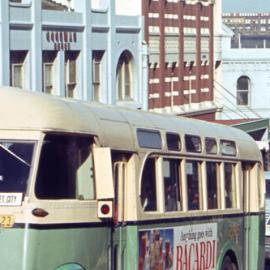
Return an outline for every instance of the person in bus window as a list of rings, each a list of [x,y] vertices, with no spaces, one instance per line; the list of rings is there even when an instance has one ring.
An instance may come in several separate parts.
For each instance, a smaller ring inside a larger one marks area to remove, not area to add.
[[[166,189],[165,205],[166,211],[177,211],[177,206],[176,193],[176,189],[177,189],[176,185],[168,185]]]
[[[142,204],[144,211],[152,211],[156,210],[156,205],[153,192],[149,186],[148,186],[145,191],[143,202]]]

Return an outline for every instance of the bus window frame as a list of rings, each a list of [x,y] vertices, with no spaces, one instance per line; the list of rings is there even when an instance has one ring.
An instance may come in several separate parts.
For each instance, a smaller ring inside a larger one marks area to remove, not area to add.
[[[176,214],[186,216],[192,216],[193,214],[201,213],[206,216],[215,213],[219,215],[226,213],[238,213],[239,211],[243,211],[243,205],[241,201],[242,192],[241,161],[222,157],[203,156],[185,155],[177,155],[165,153],[158,153],[154,152],[144,157],[143,165],[148,158],[155,158],[156,188],[156,210],[152,211],[144,211],[139,200],[139,206],[142,210],[142,217],[149,214],[157,216],[164,214],[165,217],[170,216],[173,218]],[[175,211],[166,211],[165,202],[165,194],[163,177],[162,166],[163,159],[168,159],[179,160],[179,164],[180,168],[178,185],[180,197],[181,208]],[[188,209],[188,185],[186,171],[186,163],[190,161],[196,162],[198,167],[198,181],[199,203],[199,209]],[[207,162],[211,162],[216,164],[217,184],[217,208],[208,208],[207,174],[206,170]],[[232,168],[233,196],[234,201],[232,207],[226,209],[225,198],[225,163],[231,164]],[[140,183],[140,191],[141,193],[141,181]]]
[[[239,185],[241,181],[239,173],[240,172],[239,167],[239,162],[235,161],[227,160],[222,160],[221,165],[221,196],[222,204],[221,202],[222,210],[228,211],[233,210],[239,210],[240,208],[240,197],[239,191],[240,193],[240,189]],[[225,168],[225,164],[228,164],[232,166],[232,182],[233,180],[232,186],[234,187],[234,191],[232,192],[232,196],[234,196],[234,197],[231,203],[232,205],[231,207],[227,207],[226,204],[226,189]]]
[[[206,159],[203,163],[204,163],[205,175],[205,181],[204,185],[205,189],[205,199],[206,207],[207,211],[218,211],[222,209],[221,196],[221,163],[223,163],[219,160],[210,159]],[[215,208],[209,208],[209,203],[208,184],[207,165],[207,163],[214,163],[216,166],[216,201],[217,207]]]
[[[194,211],[204,211],[205,209],[204,194],[203,190],[203,186],[205,186],[203,182],[203,160],[200,158],[193,158],[189,156],[186,156],[185,160],[184,158],[184,172],[185,178],[184,178],[186,190],[185,189],[186,195],[186,209],[183,211],[186,211],[188,213]],[[186,172],[187,167],[186,167],[188,162],[192,161],[190,162],[196,162],[197,164],[198,189],[198,209],[189,209],[189,196],[188,191],[189,185],[188,187],[187,170]]]
[[[183,195],[182,184],[183,181],[182,176],[182,168],[181,163],[182,165],[182,159],[178,157],[171,157],[163,156],[162,159],[162,165],[161,163],[162,169],[162,176],[161,174],[162,179],[163,191],[162,189],[164,202],[163,204],[164,208],[164,213],[181,212],[183,212],[183,198],[182,193]],[[177,194],[175,200],[176,208],[178,209],[174,210],[170,210],[166,209],[166,195],[168,195],[166,191],[165,184],[165,175],[163,170],[164,166],[164,161],[168,161],[170,164],[170,161],[177,162],[177,169],[178,175],[176,183],[177,190],[176,188]],[[178,196],[179,200],[177,198]]]

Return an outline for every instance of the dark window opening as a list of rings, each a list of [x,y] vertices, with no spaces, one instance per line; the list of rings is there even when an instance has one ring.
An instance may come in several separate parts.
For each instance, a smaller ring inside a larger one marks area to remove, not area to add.
[[[234,165],[230,163],[226,163],[224,164],[225,174],[225,204],[226,208],[234,208],[236,205],[236,199],[235,180],[234,169]]]
[[[0,192],[20,192],[25,193],[27,185],[27,181],[29,177],[33,155],[34,149],[34,142],[4,141],[0,141]]]
[[[202,147],[201,146],[201,142],[200,137],[191,135],[185,135],[185,142],[186,150],[189,152],[201,152]]]
[[[196,210],[200,209],[199,187],[199,165],[197,161],[187,161],[186,164],[186,173],[188,192],[188,209],[191,210]]]
[[[94,199],[93,165],[91,147],[91,139],[88,137],[52,135],[47,135],[43,143],[39,165],[36,187],[35,188],[36,196],[41,199],[90,199]]]
[[[205,138],[205,149],[207,154],[217,154],[217,143],[215,139],[213,138]]]
[[[207,162],[206,164],[207,182],[208,201],[208,209],[217,209],[218,207],[218,192],[217,187],[218,187],[217,183],[218,179],[217,173],[218,173],[217,167],[217,163],[213,162]]]
[[[180,169],[180,160],[174,159],[164,159],[163,162],[163,175],[164,187],[165,207],[165,211],[176,211],[181,210],[181,203],[179,191]]]
[[[175,151],[180,151],[181,149],[181,145],[180,136],[177,134],[171,133],[167,133],[166,136],[168,150]]]
[[[141,190],[141,203],[144,210],[145,211],[155,211],[157,210],[156,191],[156,183],[155,162],[155,158],[149,158],[145,163],[142,175]]]

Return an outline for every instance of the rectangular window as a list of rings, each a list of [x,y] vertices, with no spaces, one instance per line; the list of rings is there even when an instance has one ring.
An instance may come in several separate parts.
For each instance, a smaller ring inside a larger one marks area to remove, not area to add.
[[[25,85],[25,64],[27,56],[27,51],[10,51],[10,85],[16,87],[23,88]]]
[[[165,211],[176,211],[181,210],[180,189],[179,190],[180,172],[180,160],[174,159],[164,159],[163,162],[163,177],[164,187],[165,207]]]
[[[95,83],[99,83],[100,81],[100,62],[98,61],[94,61],[93,70],[93,82]]]
[[[101,61],[103,54],[103,52],[93,51],[93,55],[92,56],[93,60],[92,65],[92,76],[93,94],[93,100],[98,101],[100,100],[101,90],[100,91],[101,81]]]
[[[76,82],[76,60],[74,59],[69,59],[67,64],[68,66],[68,83],[71,84],[75,84]]]
[[[215,139],[214,138],[210,138],[208,137],[206,138],[205,139],[205,149],[207,154],[217,154],[217,143]]]
[[[177,35],[165,35],[165,61],[167,64],[178,63],[179,61],[179,36]]]
[[[158,35],[150,35],[149,38],[149,63],[154,66],[157,65],[159,65],[160,59],[160,36]]]
[[[69,97],[74,97],[75,95],[75,93],[74,93],[77,83],[77,64],[78,52],[75,52],[67,51],[65,55],[65,73],[66,91],[66,96]]]
[[[201,141],[200,137],[191,135],[185,135],[185,141],[186,151],[191,152],[197,152],[197,153],[202,151]]]
[[[236,189],[235,170],[235,165],[231,163],[225,163],[224,166],[224,172],[225,190],[225,207],[228,208],[235,208],[236,206]]]
[[[87,200],[94,199],[95,195],[94,190],[93,165],[91,146],[91,138],[88,137],[76,136],[59,135],[47,134],[44,140],[41,153],[35,190],[36,196],[40,199],[72,199]]]
[[[27,188],[27,184],[30,173],[32,166],[32,161],[34,152],[35,142],[29,141],[5,141],[1,140],[0,143],[0,193],[25,193]]]
[[[45,69],[43,70],[44,76],[44,92],[47,93],[51,94],[52,93],[53,83],[53,77],[52,79],[53,73],[53,64],[51,63],[44,63],[43,68]]]
[[[43,51],[42,54],[43,72],[43,92],[50,94],[52,94],[55,89],[54,82],[54,66],[55,60],[57,56],[57,51]]]
[[[237,105],[241,106],[241,105],[245,106],[248,105],[249,99],[249,91],[247,90],[237,90]]]
[[[168,150],[175,151],[180,151],[181,149],[181,145],[180,136],[178,134],[172,133],[166,133],[166,138]]]
[[[218,164],[215,162],[206,162],[206,166],[207,182],[207,193],[208,209],[217,209],[218,207],[218,198],[219,194],[218,189]]]
[[[226,140],[221,140],[220,142],[221,154],[223,155],[232,156],[236,156],[236,147],[235,142]]]
[[[23,86],[23,65],[21,64],[12,64],[12,80],[11,84],[12,86],[22,88]]]
[[[200,208],[200,193],[199,188],[200,190],[199,179],[199,171],[200,165],[198,161],[194,161],[188,160],[190,161],[186,161],[186,167],[185,165],[187,185],[188,195],[188,210],[199,210]]]
[[[161,149],[162,148],[162,144],[160,132],[158,131],[152,130],[138,129],[137,132],[137,137],[139,146],[143,148],[157,149]]]

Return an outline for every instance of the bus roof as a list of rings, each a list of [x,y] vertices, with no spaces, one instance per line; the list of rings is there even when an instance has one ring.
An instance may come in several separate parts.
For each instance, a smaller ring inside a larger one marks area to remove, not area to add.
[[[142,111],[138,111],[120,107],[104,105],[97,103],[89,103],[71,99],[67,99],[35,92],[26,91],[21,89],[9,87],[0,87],[0,100],[1,104],[0,109],[0,129],[11,130],[33,130],[62,132],[90,134],[98,136],[100,141],[101,145],[107,146],[118,149],[129,150],[133,150],[137,148],[136,135],[137,128],[142,128],[158,130],[163,134],[165,132],[174,132],[181,135],[186,134],[198,135],[198,136],[237,141],[238,149],[238,157],[248,160],[261,160],[261,156],[256,144],[248,134],[235,128],[193,119],[168,115],[164,115]]]

